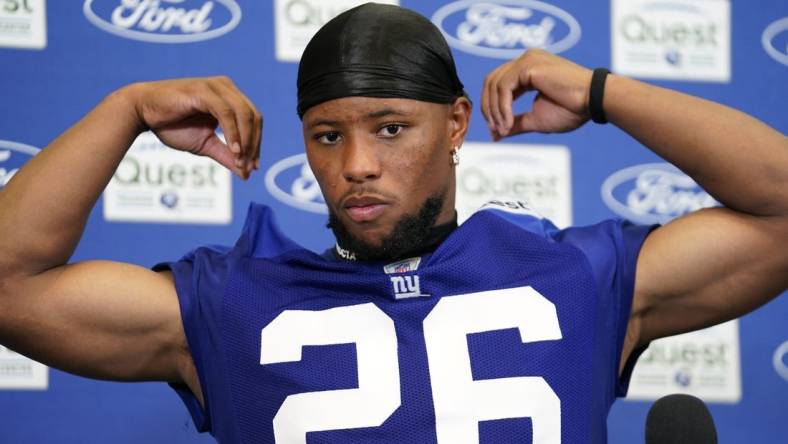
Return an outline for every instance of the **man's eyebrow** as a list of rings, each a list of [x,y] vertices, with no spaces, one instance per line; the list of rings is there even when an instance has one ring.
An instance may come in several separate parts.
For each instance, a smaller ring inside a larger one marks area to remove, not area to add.
[[[387,107],[367,114],[364,117],[365,120],[369,120],[392,115],[406,117],[411,116],[411,113],[406,111]],[[320,119],[312,122],[308,123],[307,127],[311,129],[315,127],[323,125],[332,126],[337,126],[341,122],[334,120],[324,119]]]
[[[396,115],[405,117],[406,116],[410,116],[411,113],[401,110],[390,108],[382,108],[384,109],[370,113],[365,116],[367,119],[371,119],[378,118],[390,115]]]
[[[311,123],[308,124],[308,128],[311,129],[313,128],[321,125],[334,126],[338,125],[340,123],[338,121],[322,119],[311,122]]]

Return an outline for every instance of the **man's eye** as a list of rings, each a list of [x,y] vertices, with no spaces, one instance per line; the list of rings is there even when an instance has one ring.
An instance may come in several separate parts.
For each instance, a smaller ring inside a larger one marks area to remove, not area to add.
[[[316,138],[320,143],[327,144],[335,144],[339,140],[340,136],[338,132],[326,132],[328,133],[323,133],[316,136]]]
[[[378,132],[379,136],[390,138],[396,136],[402,131],[405,126],[401,124],[390,124],[381,128]]]

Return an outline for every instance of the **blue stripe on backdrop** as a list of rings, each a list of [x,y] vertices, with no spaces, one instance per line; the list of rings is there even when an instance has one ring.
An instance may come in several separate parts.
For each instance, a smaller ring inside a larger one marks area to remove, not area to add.
[[[273,207],[285,232],[308,248],[320,251],[332,242],[329,231],[306,228],[325,225],[325,215],[301,210],[274,198],[265,186],[265,169],[284,158],[302,152],[301,127],[295,111],[295,63],[277,61],[273,1],[239,1],[242,17],[234,29],[213,39],[183,44],[150,43],[112,34],[87,21],[81,2],[47,2],[47,46],[43,51],[0,47],[0,139],[43,147],[113,90],[130,82],[188,76],[229,75],[266,116],[261,171],[246,184],[233,178],[233,221],[227,225],[174,224],[106,222],[102,213],[102,201],[95,209],[74,260],[100,258],[130,262],[148,266],[162,260],[173,259],[197,245],[209,243],[232,244],[241,228],[248,203],[252,199]],[[150,442],[186,443],[213,442],[208,436],[199,436],[179,400],[164,384],[123,384],[91,381],[52,370],[47,391],[0,391],[0,443],[127,443]],[[731,79],[729,83],[660,79],[651,82],[721,102],[756,116],[784,133],[788,131],[788,66],[765,50],[762,38],[767,27],[788,15],[788,6],[784,0],[764,0],[756,3],[740,1],[731,3]],[[772,361],[775,351],[787,338],[788,300],[783,297],[743,319],[740,325],[742,380],[742,400],[737,404],[711,404],[721,442],[772,442],[784,435],[785,407],[788,403],[788,381],[779,376]],[[516,137],[512,142],[568,145],[571,152],[574,224],[587,224],[613,215],[600,198],[600,185],[612,173],[626,167],[660,160],[626,135],[611,128],[590,125],[574,133],[554,136],[534,135]],[[579,41],[561,54],[589,67],[611,66],[611,10],[609,2],[558,0],[549,2],[575,18],[583,31]],[[454,53],[462,79],[476,104],[468,141],[490,141],[478,104],[482,78],[503,60],[454,49]],[[618,401],[609,417],[610,443],[641,442],[648,402]],[[222,7],[233,1],[214,1],[212,30],[231,20],[233,11]],[[401,1],[429,17],[450,1]],[[767,41],[787,58],[788,32],[783,31]],[[106,18],[119,0],[85,1]],[[558,21],[555,38],[568,37],[570,24]],[[0,0],[1,8],[23,0]],[[188,0],[185,4],[199,6],[207,1]],[[788,357],[782,357],[782,367],[788,366]]]

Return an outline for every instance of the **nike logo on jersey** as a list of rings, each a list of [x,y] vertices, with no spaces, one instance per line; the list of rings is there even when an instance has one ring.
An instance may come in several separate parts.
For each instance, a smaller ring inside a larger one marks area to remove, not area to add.
[[[522,200],[510,200],[502,199],[500,200],[491,200],[485,203],[479,210],[495,209],[511,213],[530,215],[541,219],[545,218],[527,202]]]

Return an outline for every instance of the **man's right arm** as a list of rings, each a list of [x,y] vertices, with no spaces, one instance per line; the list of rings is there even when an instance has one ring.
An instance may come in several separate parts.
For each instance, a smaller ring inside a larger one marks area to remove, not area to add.
[[[89,261],[72,264],[67,263],[80,238],[90,211],[134,139],[142,130],[153,129],[164,143],[177,149],[211,157],[245,179],[254,168],[259,154],[261,119],[253,105],[224,77],[136,84],[113,93],[79,122],[29,161],[0,193],[0,343],[46,364],[88,377],[117,380],[159,380],[188,383],[195,392],[199,392],[181,321],[173,280],[169,273],[157,273],[134,265],[104,261]],[[218,122],[225,135],[226,145],[213,134]],[[75,175],[64,175],[61,171],[80,171]]]

